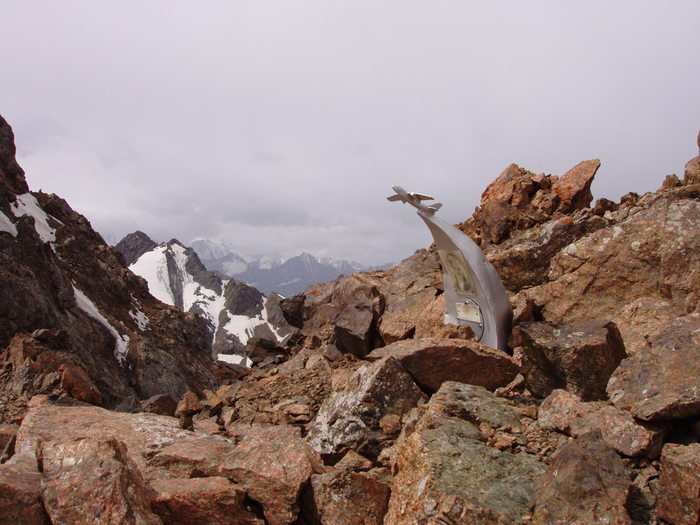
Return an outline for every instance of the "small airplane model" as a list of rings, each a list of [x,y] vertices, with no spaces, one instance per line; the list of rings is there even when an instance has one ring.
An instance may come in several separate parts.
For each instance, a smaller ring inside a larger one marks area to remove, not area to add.
[[[408,192],[401,187],[397,185],[391,187],[396,193],[388,197],[387,200],[392,201],[400,201],[405,204],[407,203],[424,212],[430,215],[432,215],[442,207],[442,203],[435,203],[429,206],[421,203],[421,201],[428,200],[434,200],[434,197],[419,193]]]

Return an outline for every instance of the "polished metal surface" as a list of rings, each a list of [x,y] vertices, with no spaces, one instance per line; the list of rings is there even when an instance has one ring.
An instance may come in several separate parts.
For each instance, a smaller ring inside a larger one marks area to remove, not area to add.
[[[386,199],[393,201],[401,201],[417,208],[418,214],[428,227],[434,239],[442,264],[445,289],[445,323],[470,326],[476,335],[478,341],[491,347],[506,350],[512,322],[512,310],[504,287],[494,267],[490,264],[477,244],[455,227],[442,219],[435,217],[435,212],[442,206],[439,202],[427,207],[422,201],[435,200],[431,196],[418,193],[409,193],[399,186],[393,186],[395,194]]]

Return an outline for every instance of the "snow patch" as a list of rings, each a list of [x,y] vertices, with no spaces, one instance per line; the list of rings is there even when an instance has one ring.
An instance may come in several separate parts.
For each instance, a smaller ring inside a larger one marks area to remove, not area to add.
[[[171,305],[175,304],[171,289],[167,265],[167,261],[165,253],[167,246],[159,246],[144,254],[128,268],[133,272],[142,277],[147,281],[149,292],[156,298],[162,302]]]
[[[136,307],[135,311],[130,309],[129,314],[136,323],[140,331],[144,331],[148,328],[149,320],[146,314],[137,308]]]
[[[13,213],[17,218],[26,215],[34,218],[34,226],[37,233],[43,242],[55,242],[55,230],[48,225],[48,216],[39,205],[35,197],[30,193],[25,193],[16,197],[16,201],[10,205]]]
[[[14,237],[16,237],[18,233],[16,227],[12,221],[0,210],[0,231],[8,232]]]
[[[81,310],[104,326],[115,338],[115,347],[114,354],[116,358],[122,365],[128,352],[129,337],[126,335],[120,335],[118,332],[100,312],[97,306],[80,290],[73,284],[74,294],[75,299],[78,306]]]
[[[251,360],[245,356],[243,356],[232,354],[217,354],[217,360],[220,361],[233,364],[245,366],[251,368],[253,364]]]

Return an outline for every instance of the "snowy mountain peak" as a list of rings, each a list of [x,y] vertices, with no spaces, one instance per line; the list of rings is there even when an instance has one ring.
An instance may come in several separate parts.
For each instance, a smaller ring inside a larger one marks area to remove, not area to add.
[[[279,319],[283,318],[268,311],[276,302],[271,303],[254,287],[236,280],[223,278],[215,272],[207,270],[195,250],[184,245],[176,239],[162,243],[143,253],[128,267],[146,280],[151,294],[162,302],[199,315],[205,320],[210,331],[214,353],[224,353],[242,350],[248,339],[255,336],[282,342],[291,330],[289,326],[267,321],[272,318]]]

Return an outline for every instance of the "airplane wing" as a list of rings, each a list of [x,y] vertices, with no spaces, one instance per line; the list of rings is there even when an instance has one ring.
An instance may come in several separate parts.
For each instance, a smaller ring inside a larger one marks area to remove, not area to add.
[[[387,200],[392,201],[397,201],[401,200],[401,199],[400,195],[396,194],[395,194],[388,197],[387,196]]]
[[[434,197],[427,195],[419,193],[412,193],[411,195],[419,199],[420,200],[434,200]]]

